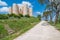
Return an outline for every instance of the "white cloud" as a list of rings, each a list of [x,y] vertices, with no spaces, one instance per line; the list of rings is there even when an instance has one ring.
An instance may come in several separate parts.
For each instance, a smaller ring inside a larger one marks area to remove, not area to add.
[[[7,3],[3,1],[0,0],[0,6],[7,6]]]
[[[36,13],[37,15],[41,15],[42,17],[43,13],[44,12],[41,12],[37,11]]]
[[[31,3],[26,1],[23,1],[22,4],[26,4],[31,7],[33,7]]]
[[[35,12],[38,14],[43,14],[40,12]]]
[[[8,13],[9,12],[9,8],[7,7],[2,7],[1,9],[0,7],[0,12],[7,12]]]

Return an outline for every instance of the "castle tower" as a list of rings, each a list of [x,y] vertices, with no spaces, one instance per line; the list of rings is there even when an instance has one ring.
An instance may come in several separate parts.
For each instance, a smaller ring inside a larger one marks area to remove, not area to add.
[[[32,7],[30,7],[29,10],[29,16],[32,16]]]
[[[23,8],[23,15],[26,15],[29,14],[27,15],[32,16],[32,9],[31,5],[32,7],[31,3],[27,2],[23,1],[25,2],[22,2]]]
[[[27,4],[23,3],[22,6],[23,4],[22,8],[23,12],[23,16],[27,15]]]
[[[19,13],[22,14],[23,14],[22,5],[23,4],[18,4],[19,9]]]
[[[14,3],[13,6],[13,13],[17,15],[19,14],[19,9],[18,5]]]

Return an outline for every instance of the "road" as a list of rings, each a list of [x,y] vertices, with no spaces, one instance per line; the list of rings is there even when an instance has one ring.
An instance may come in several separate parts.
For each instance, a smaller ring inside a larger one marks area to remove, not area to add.
[[[47,22],[46,21],[42,21],[36,25],[31,29],[25,33],[14,39],[15,40],[60,40],[60,32],[57,30]]]

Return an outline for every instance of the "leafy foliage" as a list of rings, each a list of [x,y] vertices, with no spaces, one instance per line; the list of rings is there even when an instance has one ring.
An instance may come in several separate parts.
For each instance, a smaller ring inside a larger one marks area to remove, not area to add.
[[[46,9],[45,10],[49,10],[52,11],[50,15],[51,18],[50,19],[54,18],[55,17],[55,22],[54,22],[55,25],[58,21],[59,12],[60,12],[60,1],[59,0],[38,0],[40,4],[46,4]],[[46,15],[48,15],[48,13],[47,14],[44,14],[46,16],[46,19],[47,19],[47,16]],[[52,15],[55,15],[53,17],[51,17]],[[50,20],[51,21],[51,20]]]
[[[58,22],[60,23],[60,16],[59,14]]]
[[[21,14],[18,15],[21,17],[23,17],[23,15]]]
[[[30,17],[28,13],[27,15],[24,16],[27,17],[29,18]]]
[[[8,15],[10,16],[9,17],[19,18],[22,17],[13,13]]]
[[[0,14],[0,19],[8,19],[8,15],[6,14]]]
[[[40,21],[41,19],[41,15],[38,15],[37,17]]]

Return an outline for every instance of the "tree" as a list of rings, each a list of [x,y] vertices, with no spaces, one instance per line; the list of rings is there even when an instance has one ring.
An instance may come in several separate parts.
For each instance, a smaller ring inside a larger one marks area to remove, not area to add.
[[[52,11],[48,10],[50,11],[46,11],[46,12],[48,15],[46,16],[50,17],[50,22],[52,22]]]
[[[45,17],[45,20],[48,21],[48,15],[49,15],[47,11],[46,10],[43,14],[43,17]]]
[[[60,16],[59,14],[58,21],[60,24]]]
[[[40,21],[41,19],[41,15],[38,15],[37,17]]]
[[[45,8],[51,10],[53,14],[54,11],[55,13],[55,25],[57,23],[60,10],[60,0],[37,0],[40,2],[38,3],[45,4],[46,4],[46,7],[48,8]],[[51,9],[49,9],[49,8],[50,8]]]

